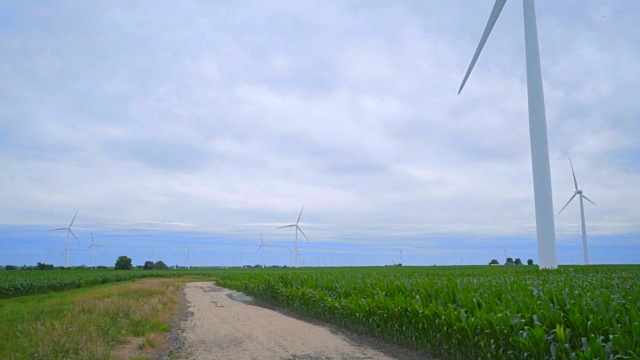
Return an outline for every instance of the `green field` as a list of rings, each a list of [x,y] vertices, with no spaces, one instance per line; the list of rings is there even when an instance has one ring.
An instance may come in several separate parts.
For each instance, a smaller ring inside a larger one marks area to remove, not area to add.
[[[275,304],[349,328],[358,332],[386,339],[395,343],[452,359],[640,359],[640,266],[576,267],[564,268],[554,271],[541,271],[533,267],[467,267],[315,269],[276,273],[225,273],[219,275],[221,285],[241,290]]]
[[[366,334],[449,359],[640,359],[640,266],[607,266],[565,267],[552,271],[541,271],[532,266],[491,267],[487,266],[452,267],[394,267],[271,269],[205,269],[154,271],[0,271],[0,294],[6,297],[31,293],[63,290],[62,282],[78,287],[110,281],[120,281],[122,277],[203,275],[217,280],[220,285],[240,290],[274,304]]]
[[[146,271],[138,270],[125,271],[105,270],[62,270],[10,270],[0,271],[0,299],[21,296],[40,294],[92,286],[114,282],[118,282],[147,277],[163,277],[182,276],[186,273],[169,270]]]

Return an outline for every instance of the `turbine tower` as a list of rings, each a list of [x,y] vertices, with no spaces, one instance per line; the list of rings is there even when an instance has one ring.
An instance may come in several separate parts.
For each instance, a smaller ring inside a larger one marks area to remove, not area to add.
[[[285,228],[290,227],[295,227],[296,231],[295,236],[295,266],[297,269],[298,265],[299,252],[298,247],[298,231],[309,241],[308,237],[306,236],[299,226],[299,222],[301,218],[302,213],[304,209],[304,206],[303,206],[300,213],[298,218],[295,224],[291,224],[279,227],[277,229]]]
[[[189,247],[186,243],[183,243],[187,250],[187,254],[185,258],[185,259],[187,262],[187,269],[190,269],[191,259],[191,252],[197,248],[193,248]]]
[[[168,251],[174,254],[175,261],[174,266],[174,270],[177,269],[178,257],[177,258],[178,249],[173,249],[175,250],[170,250]]]
[[[88,251],[91,250],[91,269],[93,269],[94,252],[94,248],[97,247],[103,247],[103,246],[96,243],[95,243],[92,232],[91,235],[92,242],[91,245],[84,251]]]
[[[534,191],[538,253],[540,268],[547,269],[557,269],[556,241],[548,146],[544,97],[539,52],[534,0],[523,0],[527,84],[530,142],[531,149]],[[496,0],[490,16],[477,48],[457,94],[461,92],[507,0]]]
[[[583,194],[583,190],[579,189],[574,171],[571,160],[569,159],[573,177],[575,189],[574,193],[558,214],[562,213],[562,212],[577,195],[579,195],[580,205],[581,225],[583,245],[584,259],[584,264],[589,266],[589,261],[586,229],[584,211],[583,203],[583,199],[587,200],[594,205],[597,205]]]
[[[80,243],[79,239],[76,236],[73,232],[71,228],[73,224],[78,213],[78,211],[77,210],[69,226],[68,227],[52,229],[48,230],[50,231],[67,230],[67,237],[65,249],[65,254],[66,252],[65,259],[65,268],[68,267],[69,244],[69,235],[71,235]]]
[[[261,253],[261,263],[263,268],[265,268],[266,267],[264,261],[264,248],[267,247],[273,247],[270,245],[266,245],[263,240],[262,236],[260,233],[261,244],[257,250],[255,251],[259,251],[262,250]]]

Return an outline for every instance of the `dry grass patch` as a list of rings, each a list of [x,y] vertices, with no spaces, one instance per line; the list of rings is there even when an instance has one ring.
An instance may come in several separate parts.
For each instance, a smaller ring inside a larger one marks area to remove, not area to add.
[[[60,293],[25,297],[0,301],[0,321],[10,319],[9,324],[0,328],[2,340],[0,347],[0,359],[104,359],[153,358],[169,345],[163,333],[170,330],[169,322],[175,314],[179,290],[184,280],[177,278],[147,278],[124,284],[112,284]]]

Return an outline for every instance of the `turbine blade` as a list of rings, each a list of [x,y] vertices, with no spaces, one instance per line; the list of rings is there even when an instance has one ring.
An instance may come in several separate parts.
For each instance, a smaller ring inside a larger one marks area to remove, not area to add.
[[[459,89],[458,94],[460,94],[470,74],[473,69],[478,58],[493,28],[507,0],[496,0],[488,21],[477,48]]]
[[[296,226],[296,227],[305,238],[309,241],[310,241],[306,235],[304,233],[299,226]]]
[[[76,236],[71,229],[72,228],[68,228],[69,234],[70,232],[72,236],[76,239],[79,244],[80,242],[80,241]]]
[[[576,192],[578,190],[578,186],[575,174],[574,169],[572,165],[571,159],[569,159],[572,171],[573,178]]]
[[[583,194],[580,195],[584,198],[584,199],[588,201],[594,205],[597,206],[597,205]]]
[[[69,226],[70,227],[72,226],[74,222],[79,210],[77,211],[76,212]]]
[[[299,223],[302,213],[304,209],[304,206],[303,206],[300,213],[298,218],[296,222],[296,225]]]
[[[69,229],[67,228],[57,228],[55,229],[51,229],[47,231],[50,231],[65,230]]]
[[[577,194],[574,193],[569,200],[560,211],[558,214],[560,214],[569,204],[575,197]]]
[[[278,229],[290,227],[294,227],[297,225],[295,224],[289,224],[291,225],[282,226],[275,228]]]

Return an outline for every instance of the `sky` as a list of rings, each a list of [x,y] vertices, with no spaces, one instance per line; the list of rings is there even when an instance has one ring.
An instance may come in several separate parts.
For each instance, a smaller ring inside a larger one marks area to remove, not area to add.
[[[309,240],[299,238],[300,266],[425,265],[483,264],[508,257],[537,260],[533,187],[529,142],[522,2],[508,1],[461,95],[456,94],[493,6],[493,1],[219,1],[51,1],[3,1],[0,13],[0,264],[64,263],[67,233],[48,229],[67,227],[77,212],[69,245],[69,265],[113,265],[119,255],[131,256],[135,265],[150,260],[183,266],[292,265],[295,228],[275,229],[295,222],[304,206],[299,225]],[[560,264],[583,263],[579,205],[576,200],[557,215],[574,191],[570,157],[579,186],[596,205],[584,203],[592,264],[640,263],[640,88],[640,2],[633,0],[538,1],[536,7],[547,120],[558,257]]]

